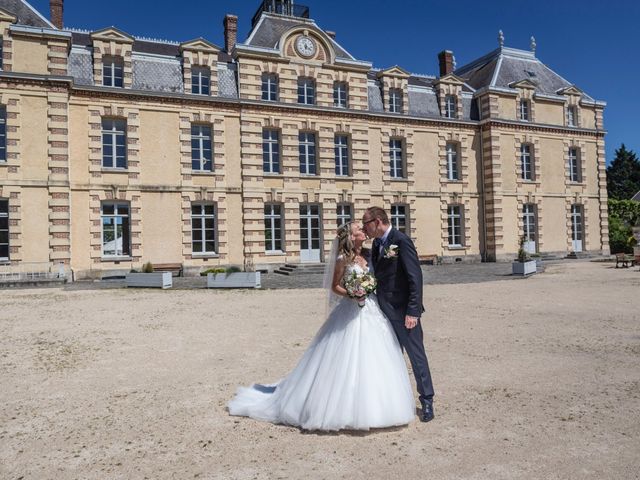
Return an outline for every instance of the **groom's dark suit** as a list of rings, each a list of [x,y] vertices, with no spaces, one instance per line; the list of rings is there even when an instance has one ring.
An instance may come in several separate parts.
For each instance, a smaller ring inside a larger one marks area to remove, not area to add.
[[[377,296],[380,307],[389,319],[403,348],[407,351],[415,376],[421,403],[431,402],[434,394],[430,372],[423,342],[423,333],[419,318],[424,311],[422,300],[422,272],[415,247],[411,239],[401,232],[392,227],[382,247],[388,249],[390,245],[397,245],[397,256],[391,257],[380,251],[380,239],[375,239],[372,250],[372,261],[377,282]],[[418,317],[417,325],[411,329],[405,328],[405,315]]]

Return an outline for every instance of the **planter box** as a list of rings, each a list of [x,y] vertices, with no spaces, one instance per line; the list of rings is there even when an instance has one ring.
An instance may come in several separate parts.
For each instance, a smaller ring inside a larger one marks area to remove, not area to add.
[[[221,273],[215,274],[211,273],[207,275],[207,288],[261,288],[261,279],[260,272],[235,272],[233,273]]]
[[[535,259],[524,263],[518,262],[512,262],[512,273],[515,275],[523,275],[523,276],[531,274],[536,273],[537,269]]]
[[[172,287],[172,276],[171,272],[155,272],[151,273],[128,273],[126,276],[126,287],[134,287],[157,288],[167,289]]]

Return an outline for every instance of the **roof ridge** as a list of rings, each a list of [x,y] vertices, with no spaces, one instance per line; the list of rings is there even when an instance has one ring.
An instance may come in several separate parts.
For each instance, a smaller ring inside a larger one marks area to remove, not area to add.
[[[154,43],[158,43],[174,45],[180,45],[180,42],[175,41],[166,39],[162,39],[135,35],[131,35],[135,40]],[[66,27],[62,30],[73,33],[90,34],[94,31],[87,29],[75,28],[71,27]],[[207,40],[202,37],[198,37],[198,39]],[[120,30],[119,28],[114,26],[113,28],[117,28]]]

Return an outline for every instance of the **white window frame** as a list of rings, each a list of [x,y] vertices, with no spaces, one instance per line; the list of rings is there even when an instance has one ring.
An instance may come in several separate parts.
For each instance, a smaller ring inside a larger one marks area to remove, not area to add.
[[[191,126],[191,146],[192,172],[214,172],[213,155],[213,129],[211,125],[207,124],[201,124],[193,123]],[[206,143],[208,140],[210,148],[206,148]],[[197,166],[193,164],[197,162]],[[209,168],[206,167],[208,163]]]
[[[353,221],[353,208],[351,204],[347,203],[339,203],[336,208],[337,222],[337,226],[338,228],[344,224],[349,223]]]
[[[403,94],[402,89],[396,88],[389,88],[389,112],[394,113],[403,113]]]
[[[270,253],[282,253],[284,244],[284,233],[283,229],[284,225],[284,219],[282,213],[282,205],[277,203],[264,204],[264,215],[265,231],[264,235],[265,239],[265,252]],[[271,231],[271,240],[267,239],[267,231]],[[279,220],[279,226],[276,225]],[[279,248],[276,248],[279,242]]]
[[[192,243],[192,256],[209,256],[218,254],[217,227],[217,205],[214,203],[201,203],[197,202],[191,204],[191,221]],[[200,240],[195,239],[195,232],[200,231]],[[213,243],[213,249],[207,249],[207,243]],[[200,228],[196,227],[195,224],[198,220],[200,223]],[[200,245],[200,251],[196,251],[196,244]],[[207,223],[211,224],[208,227]]]
[[[445,118],[453,119],[457,117],[457,99],[455,95],[445,95],[445,109],[444,114]]]
[[[305,105],[315,105],[316,97],[316,88],[314,79],[309,77],[298,77],[298,103]]]
[[[123,119],[106,117],[102,119],[102,158],[101,162],[102,168],[124,170],[128,169],[127,140],[127,122]],[[118,146],[124,147],[122,156],[117,154]],[[111,146],[111,155],[106,154],[106,147]],[[122,139],[123,145],[118,145],[119,138]],[[123,165],[118,165],[120,160]]]
[[[335,82],[334,85],[333,98],[334,96],[334,106],[340,108],[348,108],[348,86],[346,82]]]
[[[264,128],[262,133],[263,143],[263,172],[269,174],[280,174],[280,134],[279,130],[270,128]]]
[[[211,70],[209,67],[198,65],[192,67],[191,74],[191,80],[192,84],[191,93],[197,95],[203,95],[207,96],[210,95],[211,89]]]
[[[576,127],[577,125],[577,107],[574,105],[569,105],[567,108],[567,125],[570,127]]]
[[[103,258],[117,258],[130,257],[131,253],[131,224],[130,217],[131,209],[129,204],[125,202],[111,201],[101,203],[101,253]],[[105,253],[105,218],[116,220],[113,224],[114,232],[115,253]],[[128,232],[125,236],[124,227],[124,220],[122,221],[123,227],[123,238],[121,250],[117,250],[117,218],[127,219],[126,226],[127,224]],[[114,208],[114,213],[110,214],[104,214],[104,207],[111,204]],[[129,240],[125,246],[125,239]]]
[[[345,134],[336,134],[334,137],[334,148],[335,170],[336,176],[349,176],[350,172],[349,163],[350,165],[349,156],[349,136]]]
[[[580,150],[576,147],[570,147],[568,150],[568,160],[569,178],[570,182],[577,183],[581,183],[581,175],[580,154]]]
[[[523,143],[520,147],[521,178],[524,181],[534,181],[535,177],[533,158],[532,149],[532,145],[527,143]]]
[[[459,157],[458,152],[458,144],[453,142],[447,142],[446,147],[447,171],[447,179],[450,181],[459,181],[460,179]]]
[[[299,172],[303,175],[317,175],[318,171],[317,158],[317,145],[315,132],[299,132]]]
[[[6,232],[7,243],[0,243],[0,246],[6,245],[7,256],[0,256],[0,261],[4,262],[9,261],[10,257],[10,234],[9,215],[10,211],[9,200],[10,199],[0,198],[0,215],[0,219],[6,219],[6,229],[0,226],[0,233]],[[6,211],[3,209],[6,205]]]
[[[262,73],[262,101],[278,101],[278,88],[279,80],[277,74],[269,73]]]
[[[520,121],[530,121],[530,101],[527,99],[520,99],[519,104],[519,117]]]
[[[571,237],[572,241],[579,241],[584,242],[584,237],[585,233],[583,213],[584,212],[582,204],[571,204]],[[576,238],[579,234],[580,239]]]
[[[391,138],[389,142],[390,177],[392,178],[401,179],[405,179],[404,164],[404,143],[403,139],[397,138]]]
[[[408,205],[404,204],[392,204],[390,211],[390,219],[392,227],[406,234],[409,229],[409,224]]]
[[[535,204],[529,203],[525,203],[522,207],[523,234],[526,242],[537,242],[537,209]]]
[[[462,205],[458,204],[453,205],[448,205],[447,210],[448,234],[448,247],[463,247],[464,245],[463,241],[464,223]]]
[[[122,58],[118,56],[104,56],[102,59],[103,77],[103,86],[120,88],[124,88],[124,63]]]
[[[7,160],[7,113],[5,105],[0,105],[0,163],[5,163]]]

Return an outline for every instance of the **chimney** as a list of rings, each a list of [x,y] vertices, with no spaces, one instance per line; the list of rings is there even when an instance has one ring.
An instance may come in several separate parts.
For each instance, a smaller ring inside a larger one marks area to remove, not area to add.
[[[324,32],[331,38],[335,40],[336,36],[336,32],[334,31],[330,31],[328,30]]]
[[[444,50],[438,54],[440,77],[447,75],[453,72],[454,68],[454,59],[453,52],[448,50]]]
[[[51,22],[56,28],[61,29],[63,28],[63,6],[64,0],[50,0],[50,18]]]
[[[231,53],[236,44],[237,40],[237,29],[238,17],[234,15],[227,14],[224,19],[223,23],[224,27],[225,47],[227,53]]]

